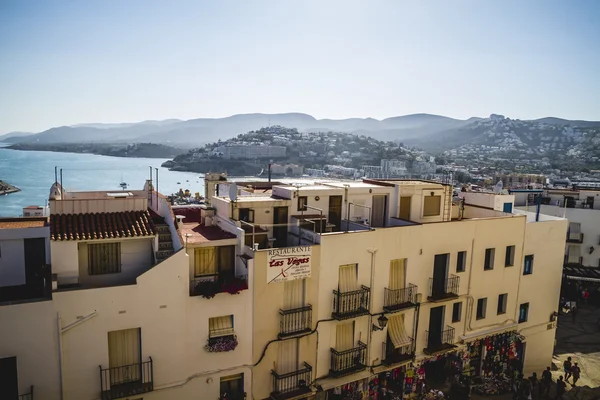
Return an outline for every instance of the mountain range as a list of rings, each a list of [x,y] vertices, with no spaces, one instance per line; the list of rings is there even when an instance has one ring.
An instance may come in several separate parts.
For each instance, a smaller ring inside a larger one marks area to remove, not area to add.
[[[474,117],[464,120],[429,114],[415,114],[388,118],[381,120],[371,118],[327,119],[317,119],[310,115],[299,113],[285,113],[283,114],[239,114],[224,118],[203,118],[187,120],[170,119],[161,121],[145,121],[137,123],[126,123],[106,124],[94,123],[57,127],[38,133],[15,132],[0,136],[0,141],[11,143],[45,144],[66,143],[158,143],[179,146],[197,145],[231,138],[244,133],[272,125],[279,125],[297,129],[302,132],[330,131],[351,133],[373,137],[380,140],[400,141],[432,151],[440,151],[455,148],[475,142],[482,144],[497,144],[499,135],[503,135],[509,132],[525,145],[538,141],[545,141],[545,134],[551,134],[552,138],[567,128],[579,132],[572,139],[574,145],[586,140],[586,137],[596,138],[595,131],[600,132],[600,121],[575,121],[551,117],[534,120],[513,120],[501,116],[493,115],[488,118]],[[504,123],[488,123],[492,121],[497,121],[499,117]],[[519,129],[511,130],[513,125]]]

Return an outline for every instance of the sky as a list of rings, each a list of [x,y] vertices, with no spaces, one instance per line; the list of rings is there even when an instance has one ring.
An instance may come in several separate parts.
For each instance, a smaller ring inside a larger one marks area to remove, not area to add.
[[[416,113],[433,113],[463,119],[497,113],[513,118],[530,119],[549,116],[600,121],[600,1],[590,0],[382,1],[327,0],[171,1],[135,0],[0,0],[0,134],[12,131],[38,132],[55,126],[104,122],[132,122],[152,119],[222,117],[240,113],[304,112],[320,118],[372,117],[377,119]]]

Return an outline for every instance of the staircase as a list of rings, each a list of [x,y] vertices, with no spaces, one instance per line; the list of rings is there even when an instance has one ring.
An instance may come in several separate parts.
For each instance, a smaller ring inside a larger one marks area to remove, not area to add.
[[[163,218],[156,214],[152,213],[151,217],[156,228],[159,240],[158,243],[158,248],[155,254],[155,263],[157,264],[163,261],[169,257],[174,253],[172,238],[169,227],[165,222]]]

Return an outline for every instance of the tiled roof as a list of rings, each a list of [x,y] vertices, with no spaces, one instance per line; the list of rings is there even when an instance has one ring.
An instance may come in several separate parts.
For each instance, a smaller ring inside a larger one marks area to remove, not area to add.
[[[148,211],[128,211],[126,212],[102,213],[68,214],[51,215],[50,220],[50,238],[53,240],[77,240],[110,239],[118,238],[151,236],[156,234],[156,228],[150,217]]]
[[[0,219],[0,229],[12,229],[29,228],[44,227],[47,222],[43,219],[29,219],[27,217],[23,218],[5,219]]]

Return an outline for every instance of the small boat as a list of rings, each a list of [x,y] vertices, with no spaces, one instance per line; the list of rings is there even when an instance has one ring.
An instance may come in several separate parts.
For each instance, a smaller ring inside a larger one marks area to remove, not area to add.
[[[177,182],[177,184],[182,184],[179,182]]]

